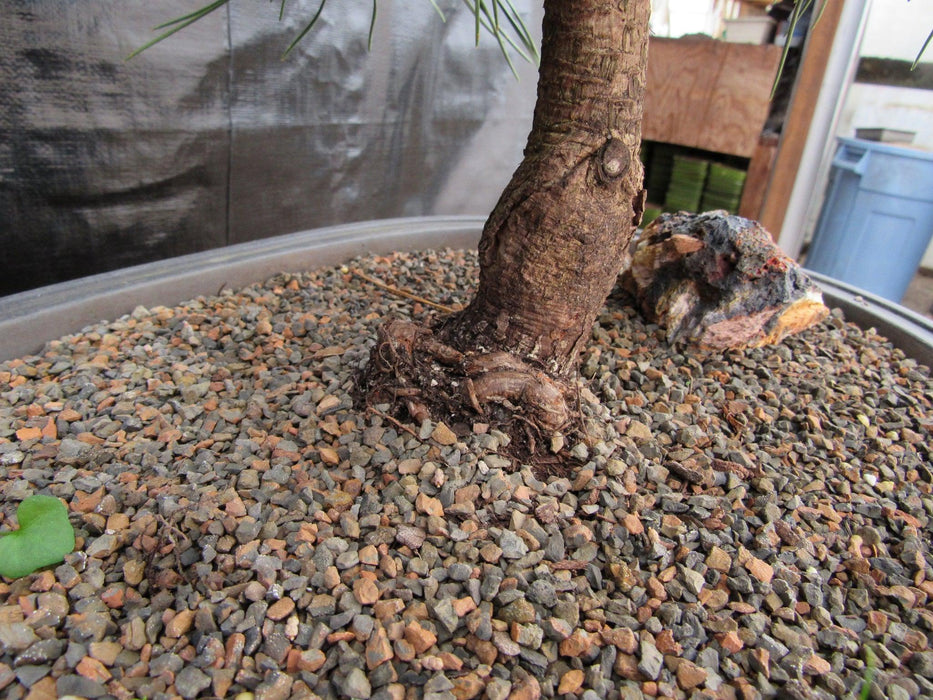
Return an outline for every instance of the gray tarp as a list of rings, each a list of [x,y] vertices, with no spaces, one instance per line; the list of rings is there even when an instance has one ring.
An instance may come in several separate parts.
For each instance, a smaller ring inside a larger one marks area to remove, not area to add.
[[[472,14],[455,0],[440,2],[449,20],[442,24],[428,0],[381,0],[372,52],[366,50],[372,0],[331,0],[318,26],[284,62],[281,53],[318,6],[316,1],[291,0],[284,21],[277,21],[278,3],[237,1],[127,63],[123,58],[151,37],[150,27],[203,5],[205,0],[115,1],[14,0],[3,3],[0,40],[0,294],[157,259],[335,223],[402,216],[488,212],[521,156],[533,109],[535,69],[516,62],[522,80],[515,82],[494,41],[487,36],[474,48]],[[535,33],[541,24],[539,1],[515,2]]]

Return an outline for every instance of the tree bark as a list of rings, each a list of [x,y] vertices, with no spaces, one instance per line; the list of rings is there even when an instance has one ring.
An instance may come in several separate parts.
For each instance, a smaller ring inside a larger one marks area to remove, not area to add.
[[[639,156],[650,10],[650,0],[545,0],[540,76],[533,125],[521,163],[486,224],[479,246],[481,268],[479,290],[470,306],[446,324],[441,338],[462,350],[473,348],[503,352],[529,361],[557,377],[567,377],[575,368],[579,352],[588,340],[593,323],[625,262],[628,245],[643,212],[643,172]]]
[[[545,433],[562,429],[571,421],[571,380],[580,352],[590,337],[591,327],[626,260],[628,245],[644,209],[643,171],[639,155],[650,8],[649,0],[545,0],[540,76],[533,125],[522,161],[486,224],[480,243],[480,281],[477,295],[465,310],[446,319],[433,331],[405,321],[394,321],[383,327],[362,385],[369,387],[369,400],[404,401],[416,421],[431,413],[457,417],[472,411],[504,421],[500,409]]]

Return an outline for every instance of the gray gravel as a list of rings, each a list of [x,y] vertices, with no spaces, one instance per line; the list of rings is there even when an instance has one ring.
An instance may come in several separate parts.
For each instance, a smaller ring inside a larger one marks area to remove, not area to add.
[[[41,354],[0,364],[0,511],[8,528],[18,502],[34,492],[55,495],[68,503],[80,546],[60,566],[0,585],[0,690],[4,697],[147,697],[361,698],[811,698],[857,697],[866,682],[872,699],[933,697],[933,570],[931,562],[933,384],[929,370],[906,358],[871,330],[858,330],[836,314],[822,325],[777,347],[713,355],[666,347],[658,328],[646,325],[618,299],[610,299],[583,358],[581,391],[587,439],[565,445],[583,464],[574,473],[545,477],[501,454],[509,438],[486,425],[397,424],[380,414],[352,408],[353,374],[367,358],[379,320],[393,314],[424,318],[422,305],[377,290],[352,274],[353,267],[446,306],[465,302],[477,273],[473,254],[447,251],[356,260],[347,267],[287,276],[175,307],[145,309],[48,344]]]

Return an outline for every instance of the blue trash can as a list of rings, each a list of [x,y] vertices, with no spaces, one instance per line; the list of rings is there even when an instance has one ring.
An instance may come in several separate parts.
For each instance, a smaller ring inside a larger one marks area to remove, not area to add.
[[[933,153],[851,138],[840,138],[830,175],[829,186],[811,246],[803,266],[893,301],[900,302],[919,265],[933,235]]]

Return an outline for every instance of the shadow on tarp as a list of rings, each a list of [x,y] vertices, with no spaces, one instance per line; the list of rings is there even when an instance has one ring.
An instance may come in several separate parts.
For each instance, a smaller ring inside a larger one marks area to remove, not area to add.
[[[370,0],[347,0],[325,10],[319,27],[283,62],[281,53],[318,5],[302,1],[289,4],[286,19],[277,22],[277,7],[264,3],[232,3],[129,62],[123,59],[152,36],[150,27],[191,10],[191,2],[179,0],[146,4],[13,1],[5,10],[0,79],[0,295],[82,276],[290,232],[347,222],[429,214],[488,213],[519,160],[531,120],[535,85],[535,67],[517,64],[522,81],[514,81],[493,40],[485,36],[478,49],[473,46],[473,16],[458,3],[443,3],[449,21],[441,23],[430,3],[381,3],[371,54],[366,47],[372,6]],[[529,0],[515,3],[532,29],[540,26],[540,4]]]

